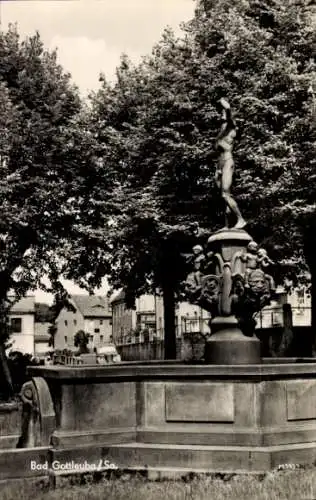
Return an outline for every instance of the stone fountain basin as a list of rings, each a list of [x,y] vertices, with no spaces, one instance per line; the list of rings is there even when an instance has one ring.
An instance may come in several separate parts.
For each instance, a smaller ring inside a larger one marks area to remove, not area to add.
[[[312,358],[264,358],[261,364],[243,365],[186,364],[178,361],[122,363],[118,365],[65,367],[66,366],[32,367],[28,369],[38,396],[39,417],[31,431],[35,433],[36,447],[0,450],[0,479],[40,476],[56,477],[69,472],[69,464],[90,464],[105,470],[108,463],[122,469],[153,471],[163,475],[190,472],[264,472],[275,468],[282,464],[313,464],[316,459],[316,361]],[[32,469],[30,463],[43,464],[46,468]],[[67,465],[68,469],[55,469],[53,463]]]
[[[66,367],[62,366],[32,367],[28,370],[34,381],[45,380],[48,394],[43,396],[43,402],[51,398],[54,411],[54,423],[47,448],[50,465],[54,460],[63,463],[84,461],[97,464],[108,460],[119,468],[192,471],[238,471],[251,472],[271,470],[281,464],[314,463],[316,456],[316,361],[311,358],[269,358],[256,365],[227,365],[185,364],[181,362],[133,362],[107,366],[90,366]],[[41,425],[45,425],[45,405],[41,405]]]

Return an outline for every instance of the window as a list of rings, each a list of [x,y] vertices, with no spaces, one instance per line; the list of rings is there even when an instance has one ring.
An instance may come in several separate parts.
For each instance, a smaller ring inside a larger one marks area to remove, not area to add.
[[[78,320],[74,319],[74,325],[77,325],[77,321]]]
[[[99,328],[95,328],[94,331],[96,333],[100,333],[100,329]]]
[[[91,335],[89,336],[89,340],[92,344],[93,343],[93,339],[94,339],[93,335]]]
[[[103,337],[104,339],[103,335],[100,335],[100,342],[103,342]]]
[[[68,337],[66,336],[64,337],[65,343],[66,345],[68,342]]]
[[[103,325],[103,320],[100,320],[100,325]]]
[[[11,318],[11,332],[14,333],[21,333],[22,331],[22,318]]]
[[[66,320],[64,322],[66,327],[68,325],[68,321]]]

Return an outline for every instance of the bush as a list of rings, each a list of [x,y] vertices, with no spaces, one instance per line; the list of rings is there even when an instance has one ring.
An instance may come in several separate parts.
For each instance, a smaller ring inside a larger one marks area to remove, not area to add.
[[[15,395],[17,396],[21,389],[23,384],[30,379],[26,372],[27,366],[37,366],[43,363],[34,357],[30,354],[24,354],[19,351],[12,351],[8,357],[8,364],[12,378],[14,390]],[[4,400],[5,389],[3,386],[3,377],[1,377],[0,386],[0,399]]]

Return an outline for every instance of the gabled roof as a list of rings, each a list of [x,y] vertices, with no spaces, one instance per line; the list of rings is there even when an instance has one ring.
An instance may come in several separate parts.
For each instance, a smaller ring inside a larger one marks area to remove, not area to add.
[[[109,301],[106,297],[100,296],[90,295],[92,296],[84,295],[71,295],[71,299],[72,299],[75,305],[84,317],[96,317],[100,318],[111,317],[112,315],[110,306]]]
[[[10,313],[16,314],[20,313],[29,314],[35,314],[35,297],[33,296],[28,296],[21,299],[12,306],[10,310]],[[13,301],[14,297],[15,296],[9,296],[8,299]]]

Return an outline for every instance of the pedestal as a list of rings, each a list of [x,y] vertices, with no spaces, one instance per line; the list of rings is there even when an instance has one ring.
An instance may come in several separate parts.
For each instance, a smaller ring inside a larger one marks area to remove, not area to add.
[[[207,250],[212,253],[215,263],[214,274],[220,278],[219,285],[218,314],[210,323],[212,336],[207,342],[205,352],[205,362],[211,364],[223,365],[224,364],[232,365],[241,364],[257,364],[261,362],[260,351],[260,341],[254,336],[245,336],[239,326],[238,321],[233,312],[234,279],[239,276],[242,281],[245,274],[246,268],[244,260],[240,257],[247,251],[247,246],[252,240],[251,236],[244,230],[228,229],[223,229],[212,235],[208,240],[208,246]],[[239,297],[235,295],[237,301]]]
[[[221,365],[227,364],[231,365],[246,364],[258,364],[261,362],[260,349],[260,340],[256,337],[248,337],[243,334],[238,326],[237,319],[233,316],[228,317],[221,317],[215,318],[211,323],[211,330],[214,332],[206,344],[205,351],[205,363]]]

